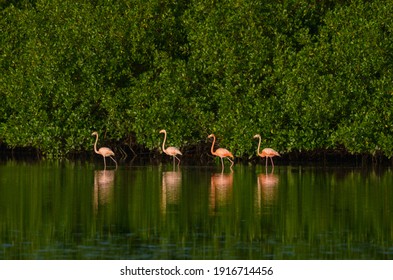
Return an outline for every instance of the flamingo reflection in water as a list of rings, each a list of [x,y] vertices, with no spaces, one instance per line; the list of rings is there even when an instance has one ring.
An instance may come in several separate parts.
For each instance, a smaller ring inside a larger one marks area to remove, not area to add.
[[[226,206],[231,199],[233,188],[233,173],[223,174],[225,173],[216,173],[211,176],[211,183],[209,201],[210,210],[212,214],[214,214],[219,211],[219,207]]]
[[[279,184],[279,177],[273,173],[273,169],[270,173],[262,173],[258,174],[257,179],[257,185],[256,198],[255,200],[257,208],[262,212],[262,207],[269,207],[273,204],[276,197],[277,187],[278,182]]]
[[[96,211],[100,205],[104,205],[110,203],[113,198],[114,183],[115,175],[115,171],[113,170],[96,170],[94,173],[94,207]]]
[[[166,214],[168,207],[178,204],[181,193],[181,184],[182,180],[181,173],[180,171],[168,171],[162,173],[162,187],[161,200],[161,204],[162,214]]]

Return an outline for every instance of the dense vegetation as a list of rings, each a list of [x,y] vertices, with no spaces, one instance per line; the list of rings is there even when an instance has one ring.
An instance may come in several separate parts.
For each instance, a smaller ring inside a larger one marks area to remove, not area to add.
[[[0,93],[2,104],[0,111],[0,141],[8,147],[32,147],[49,156],[60,156],[92,149],[91,131],[101,131],[102,142],[112,141],[114,146],[129,142],[151,149],[158,148],[163,137],[157,132],[163,128],[168,130],[169,144],[179,146],[193,145],[205,140],[208,134],[215,133],[221,145],[231,149],[237,157],[255,154],[256,142],[251,137],[258,132],[263,136],[263,143],[282,152],[344,149],[352,153],[382,154],[390,158],[393,154],[393,117],[392,113],[393,91],[393,0],[364,1],[322,0],[241,1],[233,0],[214,1],[104,0],[34,0],[16,1],[0,0]]]

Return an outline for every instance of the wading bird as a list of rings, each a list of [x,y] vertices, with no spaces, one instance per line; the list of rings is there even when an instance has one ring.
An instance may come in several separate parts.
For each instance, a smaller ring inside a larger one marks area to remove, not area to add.
[[[264,148],[261,153],[259,150],[260,150],[261,141],[261,137],[259,134],[255,134],[253,138],[259,138],[259,142],[257,152],[258,156],[263,157],[261,158],[266,157],[266,167],[267,169],[268,162],[268,158],[272,159],[271,160],[272,166],[274,169],[273,157],[276,156],[280,156],[280,154],[276,151],[270,148]]]
[[[106,157],[109,157],[115,162],[116,166],[116,170],[117,168],[117,163],[115,159],[111,156],[114,156],[114,152],[109,148],[105,147],[101,147],[98,151],[96,146],[98,141],[98,133],[93,131],[92,136],[96,136],[96,140],[94,145],[94,149],[95,153],[102,155],[104,160],[104,169],[106,169]]]
[[[180,159],[175,155],[182,155],[182,154],[178,148],[174,147],[167,147],[169,148],[165,149],[165,144],[167,136],[167,133],[165,129],[162,130],[161,129],[159,133],[164,133],[164,139],[162,145],[162,149],[164,153],[168,155],[173,157],[173,166],[175,163],[175,157],[178,161],[178,166],[180,163]]]
[[[232,158],[233,160],[234,157],[231,152],[230,153],[227,149],[221,148],[219,148],[215,151],[213,150],[216,139],[215,135],[213,134],[211,134],[207,137],[209,138],[213,137],[213,143],[212,141],[211,151],[212,155],[213,155],[217,156],[221,158],[222,170],[223,173],[224,167],[223,158],[227,158],[231,163],[231,165],[230,167],[232,171],[232,165],[233,167],[234,163],[230,158]]]

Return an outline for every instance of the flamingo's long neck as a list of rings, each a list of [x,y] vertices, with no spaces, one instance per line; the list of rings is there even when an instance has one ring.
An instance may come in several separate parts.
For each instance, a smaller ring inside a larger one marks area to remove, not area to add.
[[[94,149],[95,153],[99,154],[99,153],[96,146],[98,141],[98,134],[96,134],[96,140],[94,145]]]
[[[215,154],[214,150],[213,150],[216,139],[216,138],[213,134],[213,140],[211,148],[211,152],[214,156]]]
[[[165,144],[167,135],[166,131],[164,131],[164,139],[162,145],[162,149],[164,153],[165,151],[165,146],[164,148]]]
[[[262,137],[258,136],[259,140],[258,149],[257,150],[257,154],[260,154],[260,148],[261,142],[261,138]]]

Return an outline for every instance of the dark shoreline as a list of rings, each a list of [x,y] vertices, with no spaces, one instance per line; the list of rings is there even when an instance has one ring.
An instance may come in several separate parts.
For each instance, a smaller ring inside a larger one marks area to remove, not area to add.
[[[274,158],[275,165],[291,165],[295,164],[305,165],[309,164],[318,165],[349,165],[359,167],[373,165],[389,166],[393,164],[393,158],[389,158],[381,154],[374,155],[367,153],[362,153],[352,154],[343,149],[320,149],[313,151],[293,151]],[[79,152],[71,153],[65,157],[53,158],[47,157],[41,153],[38,149],[32,148],[15,148],[13,149],[0,145],[0,161],[13,160],[20,160],[33,161],[45,159],[57,159],[74,160],[89,161],[101,156],[95,155],[93,151]],[[156,164],[173,161],[171,157],[161,153],[160,149],[153,150],[149,150],[139,146],[131,148],[125,146],[114,148],[116,159],[125,162],[132,162],[144,164]],[[182,163],[186,165],[199,165],[214,163],[214,158],[210,153],[210,145],[198,145],[182,149],[183,155],[181,158]],[[241,157],[235,157],[235,163],[240,164],[264,164],[266,160],[259,157],[255,154]]]

